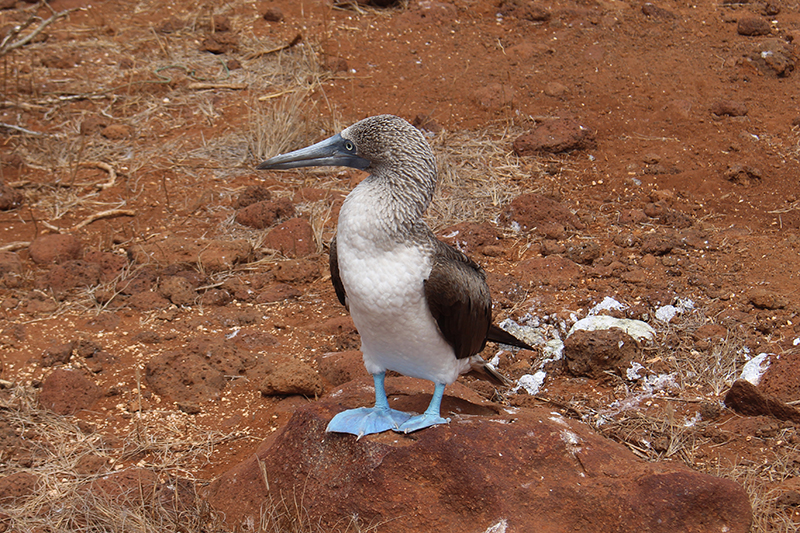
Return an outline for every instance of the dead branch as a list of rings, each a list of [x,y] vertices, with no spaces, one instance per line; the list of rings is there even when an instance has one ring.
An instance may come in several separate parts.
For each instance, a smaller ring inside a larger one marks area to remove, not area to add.
[[[44,135],[43,133],[30,130],[17,126],[9,124],[4,123],[0,123],[0,128],[5,128],[9,129],[23,133],[27,135],[39,136]]]
[[[18,108],[27,111],[45,112],[49,111],[49,108],[44,106],[29,103],[25,102],[20,102],[2,101],[0,104],[0,108]]]
[[[300,89],[289,89],[285,90],[258,97],[257,101],[264,101],[276,98],[283,96],[287,94],[291,94],[296,92]]]
[[[106,218],[112,218],[122,216],[135,216],[135,211],[128,209],[112,209],[90,215],[82,221],[71,228],[66,229],[57,227],[44,221],[40,222],[49,229],[60,232],[63,231],[67,231],[71,232],[82,228],[98,220]]]
[[[95,185],[98,189],[103,190],[107,189],[115,185],[116,178],[117,174],[112,166],[107,163],[98,161],[96,162],[83,162],[78,165],[83,167],[90,166],[99,168],[109,173],[109,180],[104,183],[100,183]]]
[[[57,13],[52,10],[46,0],[42,0],[34,9],[29,17],[25,22],[10,29],[7,34],[0,43],[0,58],[13,50],[25,46],[40,34],[46,27],[60,19],[65,17],[79,8],[68,9]],[[50,18],[43,20],[35,14],[42,6],[47,6],[53,13]],[[17,38],[21,33],[33,25],[38,20],[42,21],[35,27],[32,32],[23,37]]]
[[[14,241],[16,242],[11,242],[0,247],[0,252],[5,251],[15,251],[21,249],[26,248],[30,246],[31,242],[23,241]]]
[[[192,90],[224,89],[237,90],[245,90],[248,88],[247,84],[237,83],[217,83],[199,82],[195,82],[187,85],[187,89]]]
[[[301,34],[297,34],[288,44],[283,45],[267,50],[260,51],[249,54],[245,59],[249,60],[255,59],[267,55],[285,50],[293,47],[300,43],[303,39]]]

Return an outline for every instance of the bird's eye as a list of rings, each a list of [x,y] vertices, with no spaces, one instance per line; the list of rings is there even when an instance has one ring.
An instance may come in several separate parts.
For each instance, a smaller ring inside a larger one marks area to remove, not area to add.
[[[349,152],[351,152],[355,150],[355,148],[354,144],[350,141],[346,141],[344,145],[345,149]]]

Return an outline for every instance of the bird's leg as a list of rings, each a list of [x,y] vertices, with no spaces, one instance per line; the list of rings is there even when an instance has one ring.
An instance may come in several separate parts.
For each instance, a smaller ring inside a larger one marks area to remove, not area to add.
[[[326,429],[329,432],[348,433],[356,435],[360,438],[365,435],[379,433],[391,429],[397,429],[412,416],[389,407],[384,385],[385,372],[373,374],[375,389],[375,406],[371,408],[358,408],[344,411],[338,414],[331,420]]]
[[[430,403],[425,412],[421,415],[413,416],[400,426],[396,431],[405,433],[409,433],[421,429],[435,425],[449,423],[450,419],[440,417],[440,408],[446,384],[436,383],[434,392]]]

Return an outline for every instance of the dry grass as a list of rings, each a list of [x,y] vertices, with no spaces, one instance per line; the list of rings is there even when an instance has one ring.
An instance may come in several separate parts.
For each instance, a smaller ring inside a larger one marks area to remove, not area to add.
[[[776,481],[782,481],[791,478],[796,478],[799,474],[797,460],[800,455],[800,447],[796,446],[784,451],[775,461],[760,465],[743,462],[735,464],[717,465],[707,472],[713,475],[730,479],[740,484],[748,494],[753,511],[753,523],[751,527],[751,533],[797,533],[800,529],[800,518],[797,514],[796,507],[780,505],[778,501],[780,493],[772,488]]]
[[[95,28],[84,28],[97,38],[75,42],[59,40],[59,47],[88,56],[137,57],[135,65],[121,76],[115,63],[99,63],[93,79],[74,76],[49,86],[48,91],[19,92],[11,107],[38,109],[51,134],[36,135],[18,131],[13,146],[35,178],[19,183],[38,219],[60,228],[65,218],[134,205],[153,197],[147,173],[175,172],[183,185],[202,183],[222,191],[223,199],[236,193],[226,181],[253,172],[254,162],[306,145],[343,127],[328,104],[329,122],[319,122],[318,103],[308,97],[329,76],[319,65],[315,45],[306,42],[285,51],[263,55],[263,51],[286,43],[269,43],[244,35],[237,56],[246,68],[231,71],[217,56],[197,51],[194,35],[210,13],[204,8],[187,15],[186,26],[170,36],[151,32],[137,42],[109,38]],[[33,460],[28,467],[6,457],[0,458],[0,476],[25,471],[39,476],[39,488],[31,497],[3,507],[5,526],[12,531],[191,531],[221,531],[221,521],[196,497],[191,472],[210,457],[215,445],[237,437],[193,428],[190,435],[175,419],[144,420],[114,448],[97,433],[84,433],[73,420],[38,409],[34,390],[19,388],[0,396],[0,415],[26,436]],[[558,185],[544,176],[554,164],[533,158],[521,162],[511,153],[510,143],[523,129],[509,126],[474,132],[444,132],[430,139],[440,168],[438,190],[427,219],[435,231],[462,221],[493,221],[506,203],[521,192],[549,192]],[[738,375],[745,360],[744,341],[731,329],[725,340],[706,352],[693,349],[692,332],[709,320],[700,312],[685,314],[659,331],[660,338],[673,337],[677,342],[650,355],[660,358],[680,390],[715,402]],[[698,430],[677,422],[670,406],[661,413],[626,411],[595,426],[600,432],[623,443],[645,461],[680,460],[694,467],[698,449],[708,443]],[[799,531],[786,509],[776,505],[775,483],[799,475],[797,445],[783,448],[765,464],[712,465],[710,473],[734,479],[746,488],[754,505],[754,533]],[[119,473],[137,466],[156,473],[162,485],[171,484],[186,489],[173,494],[181,503],[139,491],[127,498],[110,499],[90,489],[100,474],[78,474],[80,460],[92,456],[103,458]],[[304,512],[302,494],[289,499],[276,498],[263,507],[260,531],[304,533],[324,530]],[[189,88],[195,82],[247,86],[247,129],[227,127],[213,91]],[[266,231],[243,228],[230,215],[214,228],[218,236],[247,239],[264,256],[240,269],[257,270],[281,258],[261,249]],[[340,175],[328,169],[281,174],[287,188],[274,192],[279,196],[303,185],[347,192]],[[311,221],[318,252],[331,238],[331,201],[301,203],[297,209]],[[117,141],[81,134],[81,123],[94,114],[134,128],[134,135]],[[59,306],[57,314],[73,308],[103,311],[107,306],[93,298],[97,291],[113,292],[115,284],[134,273],[126,270],[116,282],[89,289]],[[109,178],[104,172],[81,164],[102,161],[116,169],[126,186],[112,201],[96,186]],[[68,111],[67,103],[78,100],[100,103],[97,113]],[[354,519],[342,524],[341,531],[379,531],[379,525],[366,527]],[[12,70],[31,61],[17,52],[6,55]],[[570,407],[587,420],[598,413],[575,403]],[[38,87],[47,73],[36,66],[29,84]],[[35,43],[25,48],[43,55],[53,44]],[[796,161],[800,142],[784,149]],[[210,282],[217,283],[236,272],[216,273]],[[2,79],[2,87],[17,87],[15,79]],[[153,8],[154,2],[138,2],[137,9]],[[210,211],[228,209],[219,202]]]
[[[190,473],[209,460],[216,445],[242,436],[208,431],[177,421],[168,414],[152,419],[143,418],[119,446],[111,447],[99,433],[85,433],[73,419],[37,408],[37,392],[30,388],[18,387],[0,395],[0,412],[10,428],[23,437],[27,448],[16,453],[31,458],[24,468],[15,457],[0,457],[0,478],[23,471],[37,477],[35,492],[15,501],[4,501],[0,519],[0,528],[6,531],[52,533],[82,531],[163,533],[168,532],[192,533],[226,531],[221,517],[214,513],[195,491],[197,484]],[[328,531],[306,514],[300,496],[292,499],[270,497],[263,509],[259,531],[274,533],[313,533]],[[336,531],[349,532],[376,531],[375,527],[362,525],[357,518],[345,521]],[[95,458],[107,466],[96,472],[84,473],[79,464],[88,458]],[[126,475],[139,482],[116,484],[115,475]]]
[[[174,427],[160,425],[156,427],[141,426],[124,440],[122,450],[110,447],[100,433],[85,433],[74,420],[38,408],[36,392],[29,388],[19,387],[5,393],[0,400],[0,410],[8,424],[22,436],[29,447],[30,459],[25,467],[6,457],[0,465],[0,476],[23,472],[37,476],[36,489],[29,497],[13,502],[4,502],[4,524],[11,531],[29,532],[106,531],[112,532],[205,531],[219,529],[218,520],[194,493],[194,482],[185,475],[196,467],[198,461],[207,461],[215,444],[232,436],[194,430],[195,438],[187,438]],[[98,484],[112,471],[117,473],[134,472],[136,468],[148,468],[154,475],[149,486],[117,494],[106,493]],[[79,466],[87,457],[112,467],[109,472],[105,467],[95,472],[87,472]],[[140,458],[137,464],[130,463],[133,457]]]
[[[428,212],[428,222],[435,231],[462,221],[484,222],[496,219],[502,207],[521,192],[521,184],[530,177],[529,172],[524,169],[519,160],[510,150],[511,140],[522,132],[509,129],[493,130],[494,131],[442,133],[432,139],[431,144],[436,156],[439,169],[439,181],[436,195]]]
[[[748,355],[745,340],[736,328],[727,328],[726,337],[720,341],[715,342],[710,350],[694,350],[694,339],[692,335],[700,326],[714,323],[713,319],[708,318],[701,310],[695,309],[688,312],[678,315],[667,325],[658,324],[660,339],[671,339],[667,346],[662,343],[654,355],[662,358],[666,363],[670,373],[675,376],[675,381],[682,390],[694,389],[702,394],[717,397],[727,391],[740,374]]]
[[[747,353],[744,339],[733,329],[728,329],[727,336],[706,350],[694,350],[694,332],[702,325],[712,322],[701,309],[695,309],[678,316],[669,323],[659,325],[656,345],[647,355],[648,360],[662,363],[664,375],[670,375],[673,386],[661,391],[643,390],[628,390],[627,385],[620,387],[621,408],[602,414],[573,399],[570,406],[578,417],[592,424],[598,432],[624,445],[640,458],[649,461],[679,460],[691,468],[734,480],[741,484],[750,497],[754,515],[752,533],[787,533],[800,531],[794,508],[777,504],[780,493],[775,487],[782,482],[800,476],[800,449],[797,444],[788,445],[796,431],[786,428],[768,444],[763,444],[760,461],[747,453],[734,464],[715,452],[719,446],[734,450],[737,445],[728,441],[716,442],[712,438],[718,431],[714,422],[700,419],[688,422],[676,413],[680,407],[719,403],[726,392],[741,372]],[[737,438],[734,434],[725,438]]]

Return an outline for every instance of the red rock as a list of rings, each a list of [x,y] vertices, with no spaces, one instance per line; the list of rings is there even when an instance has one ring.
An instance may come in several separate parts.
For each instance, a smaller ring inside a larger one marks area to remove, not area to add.
[[[221,391],[225,388],[226,384],[223,372],[216,369],[202,356],[181,351],[155,355],[147,364],[145,368],[145,379],[148,385],[154,392],[167,399],[173,401],[192,402],[196,403],[219,398]]]
[[[276,7],[271,7],[266,9],[262,15],[262,17],[265,21],[272,22],[280,22],[284,20],[284,16],[283,11]]]
[[[122,271],[128,264],[127,257],[121,255],[108,252],[91,251],[84,255],[83,259],[88,262],[97,264],[100,268],[100,277],[101,281],[106,282],[112,281],[119,276]]]
[[[487,223],[480,224],[472,222],[463,222],[444,229],[439,232],[439,238],[443,241],[455,247],[468,255],[477,252],[483,253],[483,249],[488,246],[494,246],[500,243],[500,237],[495,227]]]
[[[639,224],[644,222],[647,220],[647,216],[643,210],[639,209],[623,209],[620,212],[618,223],[623,224]]]
[[[302,295],[302,292],[290,285],[283,283],[273,283],[264,288],[258,295],[256,298],[256,303],[268,303],[281,301],[298,298]]]
[[[13,252],[5,251],[0,251],[0,278],[8,274],[19,276],[22,272],[22,263],[17,254]]]
[[[745,186],[752,186],[762,182],[763,174],[759,168],[748,165],[744,165],[736,163],[729,165],[724,175],[725,179],[735,184]]]
[[[288,198],[281,198],[274,201],[262,201],[251,204],[239,210],[235,217],[236,222],[245,226],[257,229],[263,229],[271,226],[278,221],[284,219],[294,216],[295,210],[293,205]]]
[[[568,244],[565,249],[565,257],[574,262],[580,264],[591,265],[594,261],[600,257],[601,253],[600,245],[593,241],[578,241],[578,242]]]
[[[662,256],[669,253],[675,248],[680,247],[680,243],[675,234],[671,232],[665,233],[654,232],[646,234],[642,237],[639,247],[642,254],[652,254],[656,256]]]
[[[800,396],[800,374],[797,370],[800,366],[800,351],[795,350],[790,352],[781,353],[779,357],[770,357],[770,366],[761,378],[759,382],[758,388],[766,394],[773,396],[777,399],[784,402],[796,401]]]
[[[216,15],[212,17],[212,31],[217,32],[226,32],[231,30],[232,26],[230,20],[227,16],[220,15]]]
[[[47,234],[38,237],[32,242],[28,249],[31,260],[37,264],[42,264],[59,263],[70,260],[78,259],[82,251],[82,243],[77,237],[71,234]]]
[[[95,402],[101,397],[101,392],[98,386],[81,372],[76,370],[57,369],[47,376],[43,382],[39,400],[41,407],[62,415],[70,415],[82,410],[90,409]]]
[[[639,359],[640,351],[638,342],[622,330],[617,328],[592,331],[576,330],[564,340],[564,357],[567,370],[574,376],[583,376],[598,379],[602,379],[607,377],[606,371],[612,371],[617,375],[624,378],[632,361]]]
[[[295,218],[287,221],[271,230],[264,240],[264,247],[271,249],[276,250],[288,257],[296,258],[310,255],[316,252],[313,230],[310,223],[305,218]]]
[[[233,203],[233,207],[237,209],[241,209],[258,202],[267,201],[271,200],[271,192],[266,188],[260,185],[252,185],[254,186],[249,186],[239,194]]]
[[[276,281],[288,283],[305,283],[313,281],[317,279],[321,276],[321,270],[318,263],[305,259],[291,260],[278,262],[273,271]]]
[[[23,499],[34,494],[39,478],[39,476],[26,472],[16,472],[5,476],[0,477],[0,504],[11,504],[14,500]]]
[[[728,335],[728,329],[718,324],[705,324],[696,329],[692,335],[696,339],[708,340],[714,342],[720,342],[726,339]]]
[[[526,156],[544,152],[549,153],[555,153],[568,152],[576,150],[594,148],[596,144],[593,130],[573,119],[565,118],[560,118],[543,122],[537,125],[528,132],[517,138],[513,143],[513,151],[520,156]]]
[[[0,211],[5,211],[17,208],[22,205],[23,197],[21,193],[12,188],[7,186],[0,180]]]
[[[204,306],[212,306],[221,307],[226,305],[234,299],[227,290],[212,288],[203,293],[200,298],[200,304]]]
[[[100,133],[104,137],[110,140],[122,140],[131,137],[134,133],[134,129],[130,126],[122,124],[113,124],[104,128]]]
[[[742,487],[732,481],[696,472],[676,463],[648,463],[640,460],[624,447],[599,436],[585,425],[553,414],[549,409],[516,409],[512,415],[499,405],[464,400],[446,394],[442,410],[451,413],[451,423],[404,436],[388,432],[359,439],[351,435],[324,433],[327,422],[341,409],[372,404],[373,392],[367,381],[350,383],[324,400],[299,408],[279,435],[266,441],[252,457],[228,471],[209,487],[208,502],[228,518],[228,528],[251,522],[256,528],[271,494],[293,494],[302,486],[304,512],[324,530],[330,530],[355,515],[368,524],[380,523],[383,533],[487,531],[491,526],[504,522],[510,531],[600,531],[670,533],[675,531],[747,533],[752,519],[749,501]],[[424,410],[430,396],[405,390],[398,394],[391,377],[387,382],[390,405],[402,409]],[[269,479],[269,492],[263,479]]]
[[[141,311],[150,311],[167,308],[171,306],[170,301],[154,291],[150,290],[142,290],[144,291],[137,292],[127,299],[127,306],[134,310]]]
[[[646,16],[659,19],[663,19],[667,20],[676,18],[676,15],[672,12],[648,2],[643,5],[641,9],[643,14]]]
[[[790,406],[771,396],[763,393],[754,384],[742,379],[735,381],[726,395],[724,401],[726,406],[742,414],[749,416],[769,416],[781,420],[787,420],[800,424],[800,409]]]
[[[714,103],[711,107],[711,113],[718,116],[730,116],[735,117],[747,115],[749,109],[745,103],[731,100],[721,100]]]
[[[797,62],[795,50],[797,44],[785,42],[783,39],[767,39],[753,45],[753,49],[747,54],[747,59],[757,66],[759,70],[768,74],[780,78],[788,77],[794,70]]]
[[[75,347],[75,343],[71,341],[70,342],[54,345],[45,350],[42,359],[42,367],[50,367],[56,364],[64,364],[68,363],[72,355],[72,353]]]
[[[762,309],[775,310],[785,308],[788,304],[786,297],[775,291],[762,287],[756,287],[747,292],[747,296],[750,303],[757,308]]]
[[[737,29],[737,33],[741,35],[750,36],[758,36],[769,35],[771,32],[771,24],[766,20],[760,17],[751,15],[742,17],[738,20]]]
[[[512,106],[514,102],[515,94],[514,88],[510,85],[497,83],[493,83],[480,88],[474,92],[473,99],[481,109],[488,111],[498,111],[502,108]]]
[[[187,279],[181,276],[170,276],[163,279],[159,286],[159,291],[161,295],[168,299],[174,304],[178,306],[190,306],[194,304],[197,297],[197,293]]]
[[[224,32],[220,33],[215,33],[207,36],[202,42],[200,50],[215,54],[234,53],[238,51],[238,38],[235,33]]]
[[[566,206],[552,199],[533,193],[527,193],[518,196],[504,208],[501,214],[501,221],[506,225],[514,223],[519,224],[521,230],[526,231],[543,227],[549,227],[557,223],[568,229],[583,229],[584,225],[579,220]]]
[[[72,260],[53,266],[44,279],[44,283],[46,287],[52,290],[57,299],[63,299],[69,290],[73,289],[90,287],[99,284],[101,277],[101,269],[99,265],[81,260]]]
[[[319,373],[327,382],[336,387],[344,384],[355,379],[362,379],[368,376],[364,365],[362,352],[355,350],[339,352],[331,352],[319,355],[315,359]]]
[[[250,351],[237,349],[244,343],[238,342],[231,343],[228,338],[215,335],[211,337],[202,337],[191,339],[186,345],[186,352],[201,357],[215,369],[227,376],[240,375],[256,365],[257,361]],[[244,312],[238,316],[238,324],[252,323],[260,318],[259,314],[253,315]],[[257,338],[263,342],[261,349],[270,343],[262,341],[265,339],[268,341],[272,340],[271,336],[258,334]],[[252,333],[241,333],[252,337],[257,334]]]
[[[324,390],[320,376],[310,365],[292,356],[278,355],[273,355],[265,367],[266,374],[259,387],[261,394],[265,396],[282,395],[299,395],[313,397],[321,395]]]
[[[510,308],[517,304],[521,304],[525,300],[528,295],[528,291],[524,289],[519,280],[514,276],[510,274],[493,272],[486,272],[486,279],[491,291],[493,303],[501,308]]]

